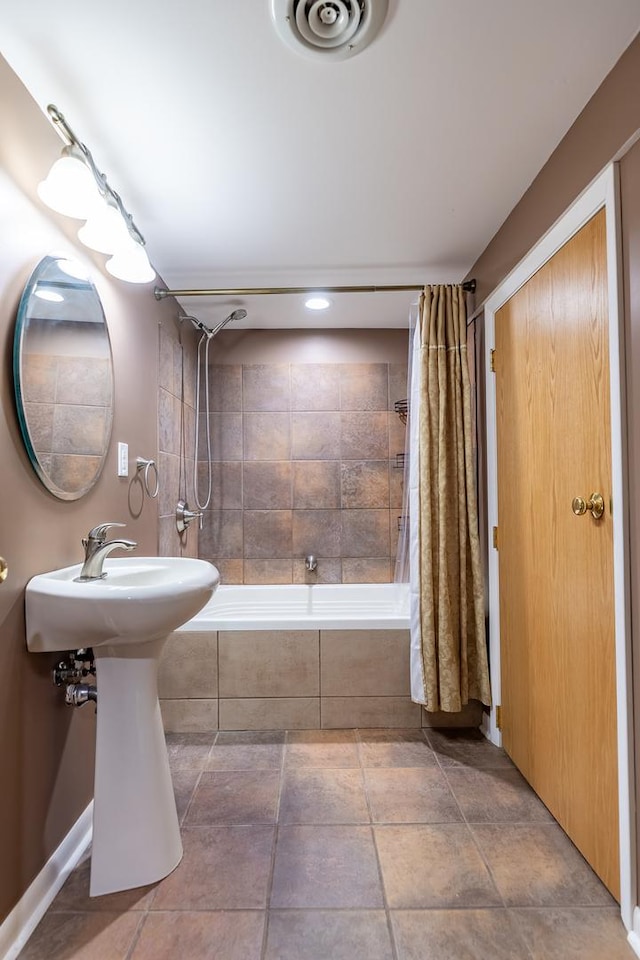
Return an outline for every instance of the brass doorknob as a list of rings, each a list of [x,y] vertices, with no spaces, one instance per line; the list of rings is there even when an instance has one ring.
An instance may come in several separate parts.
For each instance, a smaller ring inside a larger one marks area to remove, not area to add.
[[[603,516],[605,507],[603,496],[598,493],[592,493],[590,497],[587,501],[580,497],[574,498],[572,502],[572,510],[576,516],[581,516],[590,511],[594,519],[599,519]]]
[[[4,583],[7,577],[8,573],[8,565],[5,559],[0,556],[0,584]]]

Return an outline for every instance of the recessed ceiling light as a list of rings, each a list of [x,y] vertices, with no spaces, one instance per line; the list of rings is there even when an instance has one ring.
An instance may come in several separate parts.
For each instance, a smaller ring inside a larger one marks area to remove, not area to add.
[[[55,302],[62,302],[65,298],[57,292],[47,288],[35,289],[35,296],[46,301]]]
[[[307,299],[305,302],[305,306],[309,309],[314,310],[323,310],[329,308],[331,301],[324,297],[316,296]]]

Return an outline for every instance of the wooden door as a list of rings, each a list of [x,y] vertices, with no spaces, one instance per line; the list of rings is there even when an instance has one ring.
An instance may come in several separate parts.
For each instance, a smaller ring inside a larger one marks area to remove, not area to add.
[[[611,892],[619,899],[619,853],[610,426],[605,210],[598,213],[496,313],[495,357],[497,408],[500,625],[502,692],[502,730],[505,749]],[[601,519],[573,514],[572,499],[598,492],[604,496],[605,510]]]

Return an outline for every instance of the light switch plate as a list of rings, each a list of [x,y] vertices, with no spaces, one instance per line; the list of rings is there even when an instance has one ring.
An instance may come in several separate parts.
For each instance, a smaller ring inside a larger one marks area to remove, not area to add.
[[[127,477],[129,472],[128,455],[128,444],[123,442],[118,442],[117,465],[117,473],[118,477]]]

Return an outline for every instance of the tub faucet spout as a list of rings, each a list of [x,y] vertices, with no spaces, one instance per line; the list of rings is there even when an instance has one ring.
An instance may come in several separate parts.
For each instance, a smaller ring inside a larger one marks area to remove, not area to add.
[[[86,538],[81,539],[85,552],[85,560],[79,576],[75,578],[77,582],[87,582],[103,578],[108,575],[102,570],[104,561],[109,553],[116,549],[130,551],[137,547],[137,542],[124,539],[115,539],[107,542],[106,538],[108,529],[112,527],[124,527],[125,523],[102,523],[92,529]]]
[[[305,557],[305,563],[306,569],[310,572],[314,572],[317,568],[317,558],[313,555],[309,555]]]

